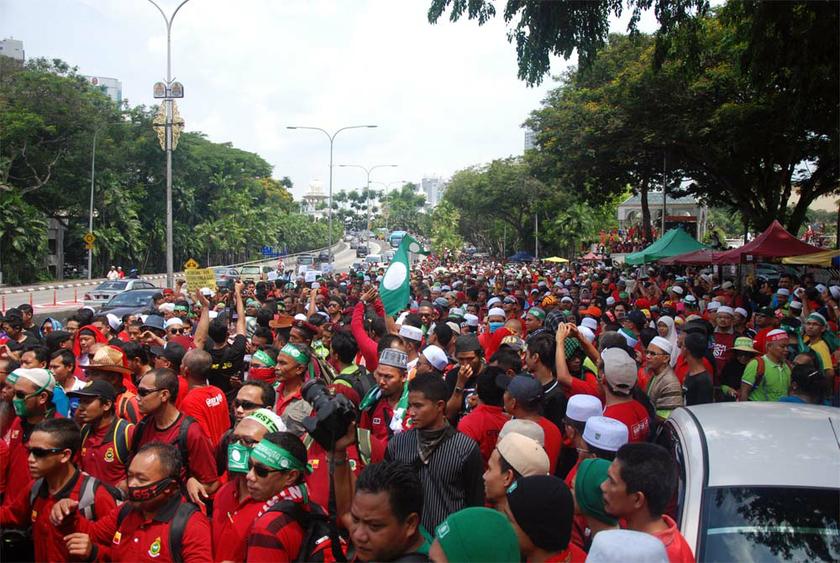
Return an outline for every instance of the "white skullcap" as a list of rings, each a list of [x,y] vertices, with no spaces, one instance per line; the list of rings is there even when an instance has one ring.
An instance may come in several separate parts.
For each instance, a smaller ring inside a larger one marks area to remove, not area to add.
[[[594,342],[595,336],[594,332],[586,326],[582,325],[578,327],[578,332],[590,343]]]
[[[175,304],[173,303],[162,303],[158,308],[160,312],[164,312],[173,313],[175,308]]]
[[[403,337],[416,342],[420,342],[423,338],[423,334],[421,329],[413,326],[407,325],[402,325],[399,331],[399,335]]]
[[[719,314],[725,314],[734,315],[734,311],[731,306],[722,305],[718,307],[717,312]]]
[[[660,336],[655,336],[650,342],[650,344],[659,348],[664,352],[670,354],[673,349],[671,342],[664,338]]]
[[[586,317],[581,320],[581,326],[588,328],[593,331],[596,331],[598,328],[598,321],[591,317]]]
[[[707,306],[707,310],[713,311],[718,310],[721,304],[717,301],[711,301]]]
[[[428,360],[430,364],[438,370],[443,371],[448,364],[448,359],[443,349],[435,345],[429,345],[420,353]]]
[[[297,313],[299,314],[294,315],[294,320],[303,321],[307,321],[307,316],[301,313]]]
[[[735,313],[745,318],[748,318],[749,316],[748,312],[744,308],[738,307],[734,309]]]
[[[682,295],[684,292],[683,288],[679,286],[675,285],[675,286],[670,287],[670,291],[679,295]]]
[[[488,312],[488,317],[493,316],[499,316],[504,317],[506,316],[505,312],[502,308],[494,307],[495,308],[491,308]]]
[[[183,327],[183,320],[178,317],[172,317],[165,322],[165,328],[168,329],[174,326],[181,327]]]
[[[642,532],[623,529],[608,529],[600,532],[595,535],[586,559],[586,563],[668,563],[669,560],[663,542],[655,536]]]
[[[39,391],[53,391],[55,386],[55,380],[49,370],[42,368],[17,368],[7,377],[6,381],[13,385],[21,378],[29,380]]]
[[[776,293],[779,295],[788,296],[790,296],[790,291],[786,288],[779,288]]]
[[[566,417],[577,422],[586,422],[591,416],[600,416],[603,411],[603,406],[600,400],[595,395],[581,394],[577,394],[569,397],[566,409]]]
[[[497,297],[492,297],[487,301],[487,305],[488,307],[492,307],[496,304],[501,302],[502,300]]]

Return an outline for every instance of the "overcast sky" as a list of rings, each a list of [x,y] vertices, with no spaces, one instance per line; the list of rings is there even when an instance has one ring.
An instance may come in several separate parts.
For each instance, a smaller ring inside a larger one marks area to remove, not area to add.
[[[204,132],[211,140],[258,153],[274,166],[274,177],[289,176],[295,184],[294,195],[300,196],[314,179],[320,179],[327,190],[329,147],[325,134],[314,131],[289,131],[287,125],[316,126],[331,130],[349,125],[376,124],[380,128],[343,131],[335,140],[335,164],[399,164],[398,168],[374,170],[371,180],[389,183],[404,180],[418,182],[424,176],[449,176],[458,169],[523,152],[522,123],[554,84],[549,78],[538,88],[529,88],[517,78],[515,47],[508,43],[501,15],[481,28],[474,21],[427,23],[428,0],[189,0],[173,23],[172,44],[173,76],[185,85],[186,97],[177,103],[188,130]],[[166,34],[162,16],[147,0],[0,0],[0,36],[23,40],[27,57],[62,58],[84,74],[119,78],[130,104],[153,104],[152,85],[165,77]],[[334,189],[350,189],[364,186],[363,170],[335,168]],[[169,15],[181,0],[158,0]],[[560,73],[569,63],[555,58],[551,72]],[[614,31],[624,31],[627,17],[614,24]],[[643,21],[642,30],[653,28],[650,15]]]

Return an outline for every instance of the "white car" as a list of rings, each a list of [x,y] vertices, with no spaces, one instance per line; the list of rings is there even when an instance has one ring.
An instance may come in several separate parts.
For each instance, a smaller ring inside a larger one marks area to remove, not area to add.
[[[698,561],[840,561],[840,408],[780,402],[748,402],[700,405],[676,409],[665,423],[657,441],[672,451],[680,470],[676,502],[676,522]]]
[[[123,279],[103,282],[95,288],[85,293],[83,299],[84,306],[97,308],[103,306],[115,296],[126,291],[136,289],[152,289],[157,286],[145,280],[139,279]]]

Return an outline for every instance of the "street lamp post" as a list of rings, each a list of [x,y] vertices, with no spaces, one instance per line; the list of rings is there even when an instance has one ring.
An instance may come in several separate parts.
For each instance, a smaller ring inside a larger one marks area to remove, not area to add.
[[[333,222],[332,215],[333,169],[333,149],[335,137],[343,130],[359,128],[377,128],[377,125],[354,125],[340,128],[331,134],[323,128],[310,126],[287,126],[286,128],[291,130],[302,129],[314,130],[323,132],[328,138],[330,143],[329,185],[328,224],[329,234],[328,232],[329,246],[329,263],[331,267],[333,262],[332,239],[332,224]]]
[[[370,177],[372,171],[378,168],[393,167],[399,167],[395,164],[383,164],[375,165],[369,168],[360,165],[350,164],[339,164],[338,167],[352,167],[361,169],[365,171],[367,179],[367,195],[370,196],[370,186],[371,182]],[[371,227],[370,216],[370,204],[368,201],[367,206],[367,229],[369,232]]]
[[[169,18],[154,0],[147,0],[157,8],[166,23],[167,37],[167,52],[166,79],[164,91],[162,93],[156,84],[155,93],[156,98],[164,98],[166,116],[165,121],[166,182],[166,252],[167,286],[174,287],[174,260],[173,227],[172,180],[173,121],[173,97],[183,97],[183,87],[178,83],[174,83],[171,74],[171,30],[174,19],[178,12],[189,0],[182,0]]]
[[[88,233],[93,233],[94,197],[95,175],[95,166],[96,144],[98,129],[96,129],[93,136],[91,162],[91,174],[90,197],[89,220],[89,226]],[[88,280],[92,280],[92,245],[88,243]]]

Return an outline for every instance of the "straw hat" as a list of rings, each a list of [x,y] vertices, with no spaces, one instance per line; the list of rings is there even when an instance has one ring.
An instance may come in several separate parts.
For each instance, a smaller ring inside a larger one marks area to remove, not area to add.
[[[105,371],[109,371],[122,374],[126,374],[131,373],[131,369],[125,366],[124,361],[124,353],[116,348],[111,346],[102,346],[94,355],[89,364],[85,369],[93,369]]]

